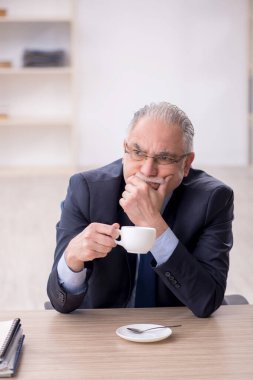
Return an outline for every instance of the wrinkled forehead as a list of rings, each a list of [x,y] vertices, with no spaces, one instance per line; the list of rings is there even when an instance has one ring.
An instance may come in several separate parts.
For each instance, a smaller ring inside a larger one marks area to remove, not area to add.
[[[156,119],[148,117],[142,117],[129,131],[127,137],[127,142],[133,144],[138,144],[142,148],[146,150],[153,147],[156,151],[172,151],[176,148],[183,149],[185,146],[184,135],[181,128],[176,124],[170,124],[160,119]]]

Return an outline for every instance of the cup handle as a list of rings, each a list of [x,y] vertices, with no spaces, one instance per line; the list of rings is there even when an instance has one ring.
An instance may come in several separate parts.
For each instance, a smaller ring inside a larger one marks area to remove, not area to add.
[[[124,245],[120,242],[122,241],[114,240],[116,244],[121,246],[124,247]]]
[[[116,244],[121,246],[124,247],[121,241],[119,240],[114,240]],[[121,230],[119,229],[118,228],[119,236],[121,236]]]

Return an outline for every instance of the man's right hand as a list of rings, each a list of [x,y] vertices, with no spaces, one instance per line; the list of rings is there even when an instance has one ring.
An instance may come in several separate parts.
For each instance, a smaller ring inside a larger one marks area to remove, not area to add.
[[[68,245],[65,252],[65,258],[66,262],[70,269],[76,272],[81,271],[84,267],[86,261],[91,261],[97,258],[101,258],[106,257],[109,252],[116,246],[115,239],[117,239],[119,235],[119,229],[120,227],[118,223],[110,225],[99,223],[91,223],[80,233],[71,240]]]

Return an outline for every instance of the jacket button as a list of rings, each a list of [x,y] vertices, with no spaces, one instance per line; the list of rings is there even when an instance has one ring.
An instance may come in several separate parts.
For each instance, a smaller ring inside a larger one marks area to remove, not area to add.
[[[166,272],[165,275],[171,282],[175,281],[175,277],[169,272]]]
[[[62,305],[65,301],[65,294],[62,292],[58,292],[57,297],[60,303],[61,301]]]

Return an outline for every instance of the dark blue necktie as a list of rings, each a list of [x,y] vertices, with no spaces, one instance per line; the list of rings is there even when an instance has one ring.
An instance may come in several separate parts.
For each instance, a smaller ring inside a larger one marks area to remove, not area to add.
[[[147,254],[141,254],[140,259],[138,271],[137,285],[136,288],[135,307],[155,307],[155,273],[151,266],[151,261],[153,257],[149,251]]]

